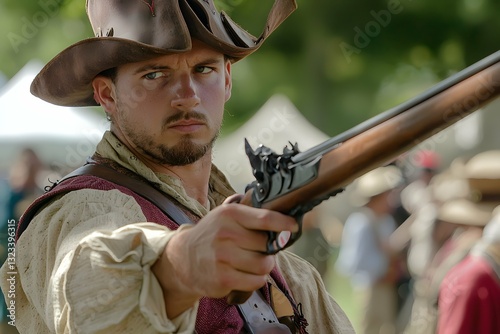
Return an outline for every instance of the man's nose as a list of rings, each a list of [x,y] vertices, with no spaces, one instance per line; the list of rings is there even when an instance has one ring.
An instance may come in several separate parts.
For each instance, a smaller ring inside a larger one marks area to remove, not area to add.
[[[185,111],[190,111],[200,104],[200,99],[197,93],[197,90],[195,84],[190,76],[187,75],[180,78],[178,83],[175,88],[175,92],[174,97],[171,102],[172,107]]]

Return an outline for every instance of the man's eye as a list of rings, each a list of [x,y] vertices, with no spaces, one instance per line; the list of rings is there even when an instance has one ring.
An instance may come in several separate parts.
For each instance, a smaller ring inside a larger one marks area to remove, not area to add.
[[[160,72],[152,72],[150,73],[149,73],[144,76],[146,79],[153,80],[161,77],[164,76],[164,73]]]
[[[213,68],[205,66],[200,66],[196,67],[196,73],[206,74],[211,72],[212,70],[213,72]]]

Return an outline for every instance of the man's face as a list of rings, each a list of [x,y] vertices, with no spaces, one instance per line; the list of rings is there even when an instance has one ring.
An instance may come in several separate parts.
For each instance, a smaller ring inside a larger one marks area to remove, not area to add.
[[[141,158],[163,165],[178,166],[190,164],[211,152],[211,148],[219,133],[222,122],[225,102],[229,99],[231,90],[230,64],[222,54],[197,41],[193,41],[193,49],[185,53],[164,56],[143,62],[129,64],[118,67],[116,80],[112,86],[111,95],[114,101],[112,110],[107,110],[112,119],[112,130]]]

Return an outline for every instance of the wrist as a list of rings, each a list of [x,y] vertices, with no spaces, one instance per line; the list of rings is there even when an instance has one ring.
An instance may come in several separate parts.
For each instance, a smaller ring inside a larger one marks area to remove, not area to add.
[[[188,309],[193,307],[202,296],[195,293],[194,289],[185,282],[183,272],[184,268],[180,265],[185,264],[185,258],[182,253],[182,247],[178,247],[181,241],[176,240],[181,234],[185,233],[186,228],[182,228],[175,233],[167,243],[163,252],[152,267],[152,272],[156,277],[162,289],[167,314],[168,318],[173,319]],[[179,259],[184,260],[179,262]]]

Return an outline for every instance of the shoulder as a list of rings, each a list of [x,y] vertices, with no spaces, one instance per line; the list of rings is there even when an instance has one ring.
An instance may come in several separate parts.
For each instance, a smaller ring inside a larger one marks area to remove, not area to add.
[[[478,282],[483,281],[485,278],[490,277],[492,272],[491,267],[485,259],[479,256],[473,256],[469,255],[467,257],[452,268],[450,270],[446,276],[444,280],[452,280],[457,282],[461,282],[466,285],[474,284]]]
[[[124,214],[133,220],[138,219],[144,220],[144,213],[149,219],[162,221],[164,217],[159,208],[127,187],[121,186],[102,178],[91,175],[78,175],[78,176],[67,179],[53,187],[50,191],[37,199],[28,209],[25,213],[19,225],[19,234],[24,233],[25,229],[35,221],[40,220],[39,216],[43,216],[43,221],[52,220],[52,217],[61,217],[62,215],[67,219],[78,221],[80,216],[84,218],[111,213],[119,213]],[[122,217],[127,221],[126,217]]]
[[[55,216],[59,217],[63,216],[69,219],[71,215],[72,220],[79,220],[95,216],[108,214],[114,212],[121,212],[128,215],[133,212],[137,212],[138,204],[134,197],[119,190],[115,189],[106,190],[94,189],[79,189],[58,195],[55,195],[48,205],[43,208],[34,219],[39,219],[38,216],[43,216],[46,218]]]
[[[109,190],[85,189],[80,189],[63,194],[56,195],[36,214],[19,239],[20,243],[26,237],[29,239],[36,238],[37,235],[50,235],[58,240],[76,232],[83,233],[89,232],[96,229],[104,230],[117,228],[133,222],[147,221],[140,206],[133,197],[115,189]]]
[[[456,298],[475,298],[484,299],[481,293],[485,289],[490,290],[491,287],[498,286],[497,290],[500,290],[500,286],[499,286],[493,270],[486,260],[481,257],[475,256],[468,256],[462,261],[449,270],[449,271],[444,278],[440,288],[442,297],[446,298],[452,296]],[[487,293],[486,295],[491,295]]]

